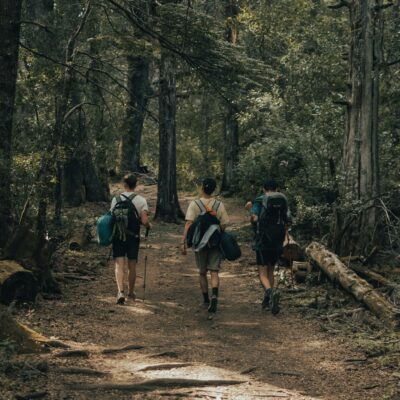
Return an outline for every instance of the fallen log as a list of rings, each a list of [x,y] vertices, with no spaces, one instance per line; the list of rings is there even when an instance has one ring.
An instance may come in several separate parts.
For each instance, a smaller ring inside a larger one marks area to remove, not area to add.
[[[91,228],[89,224],[86,224],[82,229],[75,231],[71,238],[69,242],[69,249],[73,251],[81,251],[84,247],[84,246],[90,242],[91,236],[90,230]]]
[[[312,242],[306,249],[306,253],[329,277],[332,281],[337,282],[347,291],[353,295],[357,300],[362,302],[378,317],[384,320],[390,325],[395,328],[400,328],[400,310],[391,303],[383,296],[375,290],[370,284],[341,262],[338,256],[328,250],[322,245],[316,242]]]
[[[0,263],[0,302],[8,306],[12,301],[23,302],[33,302],[37,295],[39,287],[37,281],[32,272],[27,270],[15,261],[9,260],[2,260]]]
[[[395,290],[399,290],[400,286],[379,274],[378,273],[359,266],[354,265],[349,265],[349,267],[361,276],[376,282],[381,285],[389,288]]]

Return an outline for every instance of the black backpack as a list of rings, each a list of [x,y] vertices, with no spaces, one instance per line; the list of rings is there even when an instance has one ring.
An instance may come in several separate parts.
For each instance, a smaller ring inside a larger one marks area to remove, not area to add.
[[[205,233],[211,225],[215,224],[220,225],[220,220],[215,216],[220,206],[221,202],[217,200],[215,200],[212,208],[207,207],[203,204],[201,200],[196,200],[195,203],[199,208],[201,212],[194,222],[190,225],[187,235],[187,246],[190,247],[197,246],[201,241]],[[208,247],[218,247],[220,243],[220,231],[217,231],[212,234],[208,243]]]
[[[241,250],[239,245],[236,239],[233,235],[229,233],[224,231],[221,235],[220,244],[220,248],[221,252],[225,259],[229,261],[234,261],[240,258],[241,256]]]
[[[286,226],[288,222],[288,203],[286,197],[281,193],[275,193],[263,196],[261,211],[257,223],[256,240],[261,244],[262,248],[267,249],[275,248],[282,245],[285,238]]]
[[[140,237],[140,219],[139,214],[137,210],[132,201],[136,196],[136,194],[132,194],[128,196],[122,195],[116,197],[116,204],[112,211],[114,222],[113,234],[113,238],[115,237],[121,241],[126,241],[128,236],[132,236],[138,238]]]

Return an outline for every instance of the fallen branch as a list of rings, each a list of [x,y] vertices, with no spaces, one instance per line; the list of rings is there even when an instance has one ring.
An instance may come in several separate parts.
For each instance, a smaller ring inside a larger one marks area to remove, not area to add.
[[[384,320],[390,325],[395,328],[400,328],[400,310],[391,303],[383,296],[375,290],[372,286],[339,260],[338,256],[328,250],[321,244],[314,242],[307,247],[306,252],[309,257],[327,274],[332,281],[337,282],[347,291],[353,295],[357,300],[363,302],[375,315]]]
[[[234,380],[208,380],[186,379],[178,379],[173,378],[169,379],[157,379],[144,381],[139,383],[127,384],[110,383],[94,384],[71,384],[66,386],[72,390],[84,391],[89,390],[116,390],[130,392],[132,393],[137,392],[152,391],[164,388],[184,388],[199,387],[218,386],[239,385],[247,382],[244,381]]]
[[[365,311],[365,308],[362,307],[351,310],[345,310],[328,315],[323,316],[322,318],[325,319],[331,319],[344,316],[352,315],[358,312]]]
[[[179,356],[177,352],[170,351],[167,351],[163,352],[151,355],[150,357],[152,358],[165,357],[177,358]]]

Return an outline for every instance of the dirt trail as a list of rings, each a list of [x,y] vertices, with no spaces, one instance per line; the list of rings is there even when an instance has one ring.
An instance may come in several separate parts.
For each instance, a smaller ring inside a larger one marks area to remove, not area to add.
[[[116,291],[111,263],[104,266],[88,282],[70,281],[63,289],[62,299],[57,301],[40,300],[34,311],[24,315],[25,321],[48,336],[53,336],[76,349],[85,349],[90,353],[81,357],[55,357],[62,349],[41,357],[50,365],[46,378],[41,376],[24,384],[16,383],[13,390],[18,393],[45,390],[49,399],[156,399],[160,398],[215,399],[274,399],[278,398],[299,399],[312,398],[335,399],[384,399],[380,386],[383,376],[373,364],[350,364],[345,360],[361,358],[358,354],[348,348],[343,340],[322,332],[318,322],[302,319],[296,312],[285,305],[290,293],[283,294],[283,311],[277,316],[261,311],[260,302],[262,294],[253,262],[254,256],[247,243],[243,243],[244,255],[240,262],[224,263],[221,276],[221,290],[218,314],[211,320],[207,320],[207,312],[202,306],[193,254],[183,257],[179,251],[182,226],[156,223],[147,243],[142,243],[138,270],[137,293],[139,300],[120,306],[115,305]],[[105,260],[109,251],[90,244],[88,249],[71,257],[75,264]],[[226,206],[231,218],[233,231],[246,225],[246,216],[240,204],[234,200],[226,200]],[[155,381],[140,389],[146,392],[136,393],[131,386],[118,391],[114,384],[132,384],[146,380],[162,378],[172,381]],[[148,256],[148,276],[145,302],[141,301],[142,295],[143,257]],[[155,204],[155,188],[140,187],[140,192],[147,198],[153,211]],[[196,387],[196,383],[180,379],[218,380],[239,382],[215,382],[216,386]],[[87,371],[78,370],[73,373],[61,367],[90,368],[105,374],[98,377]],[[138,345],[123,351],[102,352],[106,349],[120,348],[129,345]],[[185,209],[190,198],[185,198],[182,204]],[[100,385],[111,383],[115,386],[107,388]]]

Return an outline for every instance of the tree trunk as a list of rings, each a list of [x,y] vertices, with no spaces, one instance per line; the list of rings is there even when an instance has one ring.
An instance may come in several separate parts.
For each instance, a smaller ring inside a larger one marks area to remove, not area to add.
[[[14,107],[18,65],[20,27],[21,9],[22,0],[0,0],[0,109],[0,183],[1,187],[0,194],[0,246],[4,245],[9,235],[11,222],[11,166],[12,158],[11,149]]]
[[[171,222],[176,222],[179,218],[183,218],[178,199],[176,177],[176,92],[175,61],[174,56],[162,48],[161,55],[160,69],[159,120],[159,139],[160,147],[157,204],[155,218]]]
[[[149,75],[149,60],[143,56],[141,57],[128,57],[128,77],[129,99],[127,111],[127,119],[129,126],[127,132],[123,135],[120,148],[120,172],[140,172],[140,153],[141,139],[148,101],[148,96],[150,88]]]
[[[224,172],[222,184],[222,190],[226,192],[230,192],[234,189],[235,183],[235,167],[238,161],[239,147],[239,130],[237,118],[238,110],[232,98],[227,105],[227,109],[224,124],[224,139],[225,143],[224,158]],[[239,5],[237,0],[225,0],[226,33],[225,31],[226,40],[234,45],[237,43],[238,31],[237,20],[236,20],[240,10]]]
[[[349,3],[351,30],[351,35],[349,59],[349,79],[350,85],[346,121],[346,134],[343,152],[343,169],[345,177],[345,182],[342,191],[342,198],[352,198],[352,200],[363,202],[365,206],[356,218],[338,213],[336,221],[334,244],[336,251],[340,254],[364,254],[369,246],[373,246],[376,239],[377,210],[372,199],[379,195],[379,173],[378,116],[379,94],[379,70],[382,58],[382,21],[379,8],[382,4],[382,0],[355,0]]]

